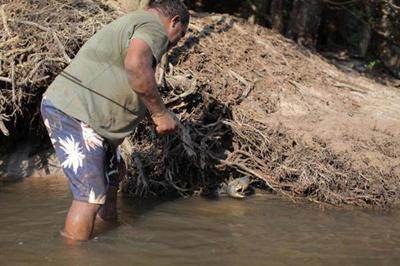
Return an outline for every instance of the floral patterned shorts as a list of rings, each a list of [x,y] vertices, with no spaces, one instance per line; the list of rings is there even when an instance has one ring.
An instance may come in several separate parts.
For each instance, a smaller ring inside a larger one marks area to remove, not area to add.
[[[41,113],[46,127],[58,158],[65,174],[69,180],[71,190],[75,200],[96,204],[104,204],[105,202],[108,186],[119,186],[119,175],[118,171],[123,163],[117,148],[112,149],[107,141],[86,124],[76,119],[71,117],[54,107],[50,101],[43,98],[41,106]]]

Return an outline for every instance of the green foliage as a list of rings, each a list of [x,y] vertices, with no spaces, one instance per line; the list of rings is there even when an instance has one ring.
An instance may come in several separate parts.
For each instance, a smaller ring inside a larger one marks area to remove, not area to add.
[[[367,69],[369,70],[373,70],[379,63],[380,65],[380,60],[372,60],[374,61],[370,61],[367,65]]]

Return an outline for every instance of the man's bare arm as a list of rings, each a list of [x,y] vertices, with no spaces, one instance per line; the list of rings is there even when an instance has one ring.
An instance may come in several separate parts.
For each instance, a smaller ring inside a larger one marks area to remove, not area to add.
[[[157,85],[155,77],[155,72],[153,66],[153,55],[149,46],[143,41],[139,39],[133,39],[130,44],[125,61],[125,67],[128,77],[133,89],[139,96],[152,115],[157,115],[166,112],[166,109],[162,99],[157,89]]]
[[[167,134],[176,130],[177,124],[172,114],[168,112],[158,91],[155,76],[155,71],[153,67],[153,60],[154,60],[152,52],[149,46],[143,41],[139,39],[133,39],[130,44],[124,64],[130,82],[133,90],[137,93],[142,101],[148,109],[155,124],[157,133],[162,134]]]

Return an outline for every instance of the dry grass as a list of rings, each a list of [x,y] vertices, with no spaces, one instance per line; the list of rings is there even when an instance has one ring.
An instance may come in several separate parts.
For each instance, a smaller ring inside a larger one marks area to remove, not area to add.
[[[32,112],[35,108],[37,103],[47,86],[53,79],[70,61],[85,41],[104,25],[113,20],[119,13],[102,4],[98,1],[77,1],[73,0],[61,1],[54,0],[46,1],[28,1],[22,0],[12,1],[6,0],[0,7],[0,18],[1,23],[0,36],[0,129],[5,135],[16,133],[7,129],[4,123],[8,121],[7,125],[12,128],[19,116],[25,119],[32,118]]]

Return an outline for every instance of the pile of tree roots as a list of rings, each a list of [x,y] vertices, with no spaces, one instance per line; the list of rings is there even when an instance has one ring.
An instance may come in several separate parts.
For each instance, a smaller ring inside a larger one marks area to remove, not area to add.
[[[179,120],[179,129],[176,134],[162,137],[155,135],[151,121],[145,119],[131,137],[125,140],[121,150],[127,166],[127,177],[123,183],[123,192],[134,197],[160,196],[172,193],[186,196],[200,193],[212,195],[224,181],[246,175],[257,181],[261,187],[295,201],[301,198],[334,205],[385,206],[395,203],[399,195],[399,183],[393,173],[384,173],[385,177],[377,178],[383,174],[373,168],[356,169],[345,154],[335,152],[317,137],[307,142],[293,135],[282,125],[272,125],[259,118],[274,112],[279,98],[274,94],[269,94],[265,85],[283,82],[268,75],[266,65],[273,61],[282,73],[291,69],[288,60],[302,62],[307,55],[297,51],[281,37],[259,26],[252,26],[250,34],[245,23],[229,16],[193,14],[189,32],[184,40],[168,54],[168,58],[158,70],[157,75],[161,93],[167,106],[174,112]],[[86,40],[105,24],[120,16],[121,12],[94,0],[32,1],[7,1],[0,9],[0,16],[3,26],[0,30],[0,128],[3,134],[13,134],[11,125],[38,118],[38,104],[45,89],[59,72],[66,66]],[[255,113],[245,106],[256,102],[262,109],[262,113]],[[276,46],[285,49],[284,53],[276,52]]]
[[[274,112],[279,99],[262,86],[271,82],[265,82],[268,62],[274,62],[279,70],[289,72],[284,78],[299,79],[290,76],[297,72],[292,68],[309,68],[303,57],[309,56],[298,51],[290,51],[291,44],[275,35],[269,40],[262,40],[268,32],[258,26],[250,30],[244,28],[249,26],[229,16],[213,15],[203,17],[194,15],[190,27],[189,37],[169,54],[169,64],[163,66],[158,75],[161,90],[166,103],[181,121],[179,134],[161,138],[157,137],[151,129],[151,124],[147,121],[140,126],[135,134],[124,143],[124,153],[131,175],[126,181],[125,192],[137,195],[166,193],[172,190],[183,195],[199,192],[212,196],[221,182],[243,176],[248,176],[259,181],[261,186],[272,192],[280,194],[294,201],[300,198],[306,198],[310,201],[335,205],[349,204],[363,206],[386,206],[394,203],[399,195],[399,183],[394,172],[383,173],[373,167],[356,168],[346,153],[338,153],[329,148],[324,141],[315,136],[312,140],[307,142],[293,135],[282,125],[272,125],[259,118]],[[261,113],[255,113],[246,107],[246,103],[254,106],[254,100],[263,107]],[[289,64],[283,53],[288,54],[288,58],[297,57],[299,66]],[[251,46],[254,41],[263,47],[269,48],[268,52]],[[263,67],[253,59],[268,57]],[[275,77],[276,87],[281,82],[280,77]],[[275,52],[276,47],[283,49],[282,53]],[[257,36],[249,38],[253,33]]]

